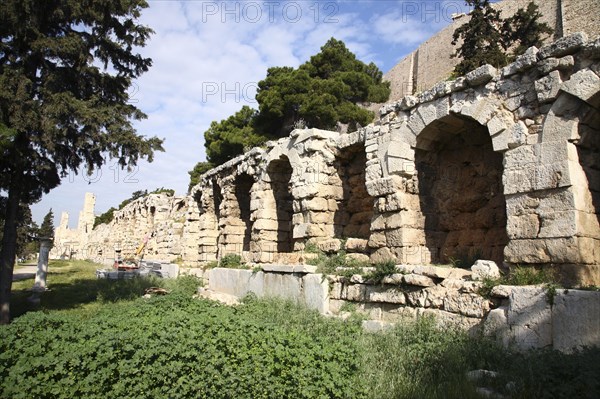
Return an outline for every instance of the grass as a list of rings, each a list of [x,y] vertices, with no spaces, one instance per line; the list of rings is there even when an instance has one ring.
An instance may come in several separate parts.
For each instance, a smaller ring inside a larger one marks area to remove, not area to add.
[[[12,289],[11,314],[13,318],[32,310],[60,310],[87,307],[97,307],[104,303],[135,299],[142,295],[147,288],[152,287],[168,288],[173,285],[172,280],[167,280],[154,277],[138,278],[127,280],[117,280],[97,279],[95,275],[96,269],[103,266],[91,262],[78,260],[51,260],[49,264],[47,280],[48,291],[42,294],[39,307],[33,306],[27,299],[31,294],[34,278],[13,282]],[[188,278],[196,288],[199,284],[196,279]]]
[[[600,348],[586,349],[569,355],[547,350],[532,351],[522,354],[509,351],[482,337],[472,337],[459,330],[437,328],[433,319],[421,318],[415,322],[405,322],[390,331],[376,334],[363,332],[357,317],[344,321],[323,318],[317,313],[286,301],[249,298],[239,307],[230,308],[209,302],[190,299],[199,282],[191,278],[172,280],[129,280],[117,281],[95,280],[95,265],[84,262],[52,262],[48,282],[51,291],[43,295],[41,309],[20,317],[9,327],[0,327],[0,397],[73,397],[72,379],[88,382],[77,385],[78,389],[91,389],[98,383],[105,397],[228,397],[333,397],[386,399],[399,398],[478,398],[476,383],[467,380],[465,372],[479,368],[499,372],[498,379],[479,383],[511,398],[595,398],[600,396]],[[146,285],[162,285],[173,294],[146,300],[138,298]],[[214,395],[200,395],[200,389],[213,389],[205,384],[226,381]],[[30,287],[33,281],[15,283],[15,293]],[[42,391],[56,388],[58,394],[34,395],[32,390]],[[156,381],[158,368],[169,374],[167,379]],[[26,350],[47,341],[46,350]],[[132,362],[142,371],[127,374]],[[277,394],[267,390],[276,386],[282,390]],[[520,275],[514,281],[533,281]],[[98,366],[90,365],[103,359],[107,361]],[[20,390],[21,396],[8,394]],[[122,374],[116,380],[114,370]],[[29,392],[25,386],[34,383]]]
[[[533,267],[525,267],[517,266],[512,268],[508,274],[500,277],[501,278],[486,278],[482,281],[483,285],[479,292],[479,294],[487,298],[491,297],[491,292],[494,287],[498,285],[525,286],[526,285],[545,285],[548,293],[548,301],[552,304],[556,289],[560,287],[557,276],[555,271],[551,269],[537,269]]]

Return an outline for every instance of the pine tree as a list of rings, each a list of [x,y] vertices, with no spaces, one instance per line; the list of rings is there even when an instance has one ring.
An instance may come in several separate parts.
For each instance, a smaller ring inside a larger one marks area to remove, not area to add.
[[[541,47],[543,43],[543,37],[552,34],[553,31],[548,24],[538,22],[541,17],[538,7],[535,3],[530,2],[525,10],[520,7],[512,17],[506,19],[503,24],[503,47],[508,50],[513,46],[511,60],[524,53],[529,48],[533,46]]]
[[[39,1],[35,0],[3,0],[0,4],[0,151],[0,188],[8,193],[2,247],[0,254],[0,323],[8,323],[12,277],[15,256],[19,205],[33,203],[58,185],[62,177],[84,165],[90,172],[104,164],[106,157],[115,158],[122,167],[133,167],[141,157],[152,161],[154,151],[162,150],[162,139],[138,136],[131,122],[147,117],[129,101],[128,90],[134,80],[151,67],[151,60],[133,51],[144,46],[153,30],[138,23],[141,10],[148,6],[144,0],[122,0],[118,1],[88,0]]]
[[[38,236],[41,238],[54,238],[54,232],[55,234],[54,225],[54,216],[51,208],[45,216],[39,229]]]
[[[462,41],[454,56],[461,58],[461,62],[454,68],[454,73],[458,75],[463,75],[472,70],[480,66],[487,64],[498,67],[506,65],[507,61],[507,57],[501,46],[502,40],[500,29],[502,22],[499,11],[493,9],[490,4],[489,0],[466,0],[466,4],[473,7],[469,21],[457,28],[453,34],[453,39],[452,44],[455,45]]]
[[[284,137],[297,126],[305,126],[326,129],[334,129],[338,121],[348,124],[351,130],[360,125],[366,125],[372,121],[374,114],[358,104],[369,102],[386,102],[390,93],[389,83],[382,80],[383,74],[374,63],[366,64],[357,59],[342,41],[331,38],[321,49],[319,53],[313,56],[298,68],[284,67],[273,67],[268,69],[266,78],[258,83],[259,87],[256,98],[259,105],[258,111],[246,106],[227,119],[218,122],[214,121],[205,133],[205,144],[208,163],[201,163],[190,174],[192,179],[196,179],[210,166],[217,166],[268,140]],[[197,184],[197,180],[191,180],[190,187]]]
[[[526,9],[519,8],[513,16],[506,19],[502,19],[499,12],[491,7],[489,0],[466,0],[467,4],[473,7],[469,21],[456,29],[453,35],[452,45],[455,45],[462,41],[462,43],[453,56],[461,58],[461,62],[454,68],[454,74],[462,75],[485,64],[489,64],[498,68],[504,66],[532,46],[541,47],[543,35],[550,34],[554,31],[545,23],[538,22],[541,16],[535,3],[530,2]],[[511,50],[511,55],[506,54],[506,50]]]

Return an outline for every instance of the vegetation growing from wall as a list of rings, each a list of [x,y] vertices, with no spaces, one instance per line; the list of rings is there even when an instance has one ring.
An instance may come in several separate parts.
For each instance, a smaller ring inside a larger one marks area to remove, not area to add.
[[[500,16],[500,12],[492,7],[489,0],[466,0],[466,4],[473,7],[469,21],[456,29],[453,35],[452,45],[460,44],[454,57],[461,57],[461,62],[454,68],[454,74],[460,76],[485,64],[489,64],[498,68],[504,66],[526,51],[531,46],[541,46],[544,35],[550,34],[554,31],[545,23],[538,22],[541,16],[535,3],[530,2],[526,9],[521,8],[511,17],[503,20]]]

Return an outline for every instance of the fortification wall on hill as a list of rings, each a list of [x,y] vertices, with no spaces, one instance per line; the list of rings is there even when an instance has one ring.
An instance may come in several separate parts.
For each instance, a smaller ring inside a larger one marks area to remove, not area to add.
[[[451,44],[453,32],[468,20],[469,16],[466,15],[456,19],[449,25],[420,45],[418,49],[408,55],[384,75],[384,80],[389,81],[392,89],[389,101],[396,101],[407,95],[411,95],[428,89],[437,83],[448,78],[460,60],[452,57],[458,47]],[[545,22],[554,30],[554,34],[546,38],[545,44],[562,37],[577,32],[586,32],[591,38],[600,35],[600,2],[593,0],[535,0],[542,15],[541,22]],[[519,8],[525,8],[531,0],[504,0],[492,6],[499,9],[503,18],[511,17]]]

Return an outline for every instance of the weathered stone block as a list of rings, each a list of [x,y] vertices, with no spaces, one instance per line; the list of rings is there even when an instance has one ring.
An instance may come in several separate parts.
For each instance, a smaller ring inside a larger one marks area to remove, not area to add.
[[[407,284],[422,287],[430,287],[435,285],[435,282],[429,277],[417,274],[412,273],[410,274],[406,274],[403,278],[403,282]]]
[[[450,293],[444,298],[444,303],[443,308],[447,311],[460,314],[464,316],[482,318],[489,310],[490,306],[489,301],[478,295],[473,293]]]
[[[471,86],[477,86],[482,85],[488,82],[496,76],[497,72],[496,68],[486,64],[466,74],[465,76],[467,83]]]
[[[551,311],[552,319],[552,328],[553,348],[557,350],[569,352],[575,349],[586,346],[590,347],[600,345],[600,296],[600,292],[572,290],[565,290],[559,289],[553,299],[554,304]]]
[[[560,87],[561,90],[588,102],[600,91],[600,77],[590,70],[586,69],[577,72],[571,76],[569,80],[563,83]]]
[[[366,287],[366,300],[370,302],[378,302],[398,304],[406,304],[406,298],[404,292],[399,289],[395,287],[377,286],[370,285]]]
[[[487,278],[495,279],[500,277],[500,271],[498,267],[495,262],[488,260],[477,260],[471,268],[473,280],[481,281]]]
[[[329,311],[329,286],[327,282],[321,274],[309,274],[304,276],[302,281],[303,297],[304,304],[311,309],[316,309],[319,313],[324,314]]]
[[[538,58],[543,59],[550,57],[559,57],[577,52],[581,47],[581,46],[587,42],[588,38],[587,33],[579,32],[568,36],[563,37],[552,43],[541,48],[538,54]]]
[[[548,347],[552,345],[551,307],[547,299],[545,287],[529,286],[523,287],[514,287],[510,295],[510,304],[507,311],[507,321],[510,326],[512,337],[516,346],[521,349],[528,349]]]
[[[535,81],[535,89],[537,93],[537,98],[540,103],[552,102],[557,96],[561,87],[562,80],[558,71],[553,71],[548,75]]]

